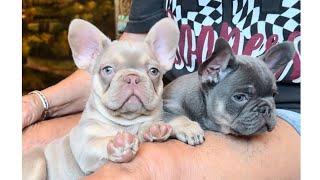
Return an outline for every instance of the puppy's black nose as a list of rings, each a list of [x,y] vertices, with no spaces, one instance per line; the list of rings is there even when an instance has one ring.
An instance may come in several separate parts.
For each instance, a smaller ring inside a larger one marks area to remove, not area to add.
[[[139,76],[131,74],[129,75],[128,75],[124,77],[124,81],[129,84],[137,84],[141,81],[140,80]]]
[[[269,106],[262,106],[257,109],[259,113],[266,114],[266,115],[270,114],[271,110]]]
[[[273,126],[269,123],[267,121],[266,125],[268,133],[269,132],[271,132],[273,130],[274,126]]]
[[[264,106],[260,107],[258,110],[259,112],[264,114],[266,111],[266,107]]]

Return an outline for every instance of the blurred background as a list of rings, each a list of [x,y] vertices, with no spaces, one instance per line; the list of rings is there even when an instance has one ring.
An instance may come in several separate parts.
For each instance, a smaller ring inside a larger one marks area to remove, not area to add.
[[[76,68],[73,61],[67,39],[68,27],[71,20],[75,18],[80,18],[89,21],[95,25],[109,37],[113,40],[120,36],[128,20],[128,16],[131,3],[131,0],[42,0],[22,0],[22,30],[23,34],[22,43],[22,76],[22,95],[36,89],[41,90],[58,82],[74,72]]]

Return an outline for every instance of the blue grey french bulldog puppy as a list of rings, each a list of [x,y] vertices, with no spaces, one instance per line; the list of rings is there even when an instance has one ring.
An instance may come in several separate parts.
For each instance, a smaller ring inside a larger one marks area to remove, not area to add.
[[[288,42],[283,42],[272,47],[262,56],[258,58],[242,55],[234,55],[230,46],[224,39],[219,38],[216,42],[213,54],[204,63],[199,66],[198,71],[178,78],[165,87],[163,96],[164,102],[164,119],[170,122],[171,125],[180,124],[189,127],[189,131],[180,132],[174,132],[178,139],[192,145],[202,144],[203,140],[203,130],[210,130],[227,134],[246,136],[254,135],[273,130],[276,124],[275,113],[275,102],[274,98],[277,92],[276,80],[274,76],[275,72],[282,68],[293,58],[295,51],[293,44]]]

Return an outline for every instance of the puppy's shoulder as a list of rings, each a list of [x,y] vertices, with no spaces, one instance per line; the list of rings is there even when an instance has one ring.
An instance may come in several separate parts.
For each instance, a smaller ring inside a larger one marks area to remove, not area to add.
[[[163,97],[165,99],[171,99],[176,97],[180,97],[186,95],[186,94],[191,92],[198,91],[199,89],[199,80],[197,72],[193,72],[195,73],[192,73],[181,76],[173,81],[164,88],[164,92]]]

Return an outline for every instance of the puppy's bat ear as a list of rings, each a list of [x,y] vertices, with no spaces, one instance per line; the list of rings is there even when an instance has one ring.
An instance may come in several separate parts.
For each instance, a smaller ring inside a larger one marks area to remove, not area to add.
[[[74,61],[77,67],[81,69],[84,69],[91,73],[97,58],[104,48],[110,44],[111,40],[104,35],[100,30],[90,23],[84,20],[78,19],[74,19],[69,26],[68,39]]]
[[[158,22],[152,27],[148,33],[146,38],[145,41],[149,46],[157,59],[159,62],[164,71],[167,71],[171,69],[174,61],[176,52],[178,45],[180,33],[178,28],[176,24],[172,19],[168,18],[164,18]]]
[[[200,65],[198,71],[198,75],[200,76],[202,83],[218,83],[222,76],[226,74],[225,71],[227,67],[233,65],[235,62],[235,58],[234,56],[231,48],[227,41],[226,41],[222,38],[218,38],[215,44],[215,46],[214,50],[212,54],[205,62]]]
[[[293,43],[289,42],[283,42],[272,47],[268,50],[266,52],[263,56],[260,57],[267,65],[272,72],[275,73],[280,69],[284,68],[289,61],[293,59],[295,53],[295,49]]]

